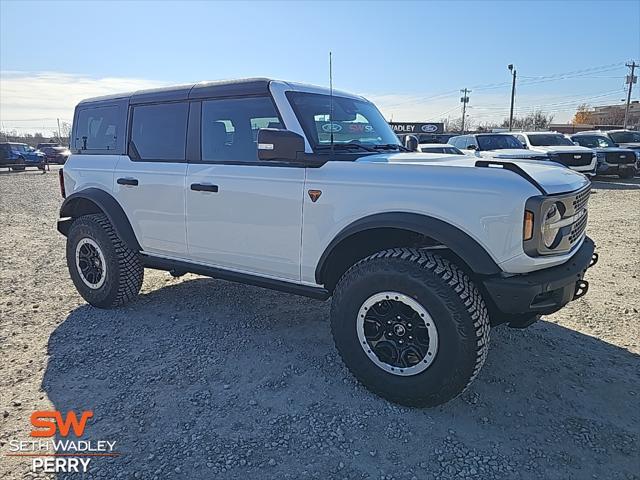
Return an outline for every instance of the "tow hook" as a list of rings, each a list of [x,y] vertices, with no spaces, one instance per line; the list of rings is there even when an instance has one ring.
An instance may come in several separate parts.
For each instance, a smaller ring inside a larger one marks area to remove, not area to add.
[[[592,256],[591,260],[588,267],[586,268],[590,268],[594,266],[598,263],[599,258],[599,254],[595,252],[594,252]]]
[[[589,288],[589,284],[587,281],[583,280],[579,280],[576,284],[573,300],[576,300],[582,297],[587,293]]]

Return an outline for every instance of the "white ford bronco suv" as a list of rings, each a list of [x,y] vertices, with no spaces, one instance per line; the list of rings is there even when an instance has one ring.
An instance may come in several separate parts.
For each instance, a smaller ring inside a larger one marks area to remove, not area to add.
[[[57,229],[67,237],[66,255],[71,278],[83,298],[98,308],[116,307],[134,298],[140,290],[145,268],[161,269],[179,275],[188,272],[324,299],[332,297],[331,329],[338,351],[348,368],[368,389],[392,401],[406,405],[431,406],[446,402],[461,393],[478,374],[486,358],[491,326],[503,323],[522,328],[586,293],[585,270],[597,261],[593,243],[585,234],[590,183],[585,176],[552,163],[529,161],[499,161],[461,156],[415,153],[402,146],[377,108],[363,97],[323,88],[265,79],[248,80],[205,83],[83,100],[76,108],[71,135],[71,154],[60,177],[64,197]]]

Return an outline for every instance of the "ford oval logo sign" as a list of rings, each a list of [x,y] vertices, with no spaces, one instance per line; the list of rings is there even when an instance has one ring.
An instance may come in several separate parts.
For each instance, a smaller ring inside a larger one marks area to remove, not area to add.
[[[421,126],[421,130],[426,133],[429,133],[436,132],[438,129],[437,125],[430,124],[426,124]]]
[[[581,155],[574,155],[573,158],[576,159],[580,159],[581,157]]]
[[[322,126],[322,130],[326,132],[335,132],[333,133],[339,132],[342,130],[342,126],[336,123],[327,123]]]

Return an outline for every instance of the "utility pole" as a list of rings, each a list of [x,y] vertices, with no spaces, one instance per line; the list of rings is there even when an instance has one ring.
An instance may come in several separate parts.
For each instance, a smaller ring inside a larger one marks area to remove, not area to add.
[[[461,103],[463,104],[462,111],[461,132],[461,134],[464,134],[465,130],[466,108],[466,106],[469,101],[468,93],[472,92],[466,88],[459,91],[464,94],[461,98]]]
[[[637,81],[637,77],[634,74],[635,68],[637,66],[634,60],[631,64],[626,64],[627,67],[631,68],[631,72],[629,76],[626,77],[626,82],[629,85],[625,111],[623,128],[626,129],[628,124],[628,118],[629,114],[630,104],[632,89],[632,85]]]
[[[60,120],[61,119],[57,118],[58,135],[58,139],[61,144],[62,142],[61,132],[60,125]]]
[[[510,108],[509,127],[509,131],[512,131],[513,123],[514,102],[515,98],[516,73],[516,71],[513,64],[509,64],[508,67],[512,74],[512,79],[511,102]]]

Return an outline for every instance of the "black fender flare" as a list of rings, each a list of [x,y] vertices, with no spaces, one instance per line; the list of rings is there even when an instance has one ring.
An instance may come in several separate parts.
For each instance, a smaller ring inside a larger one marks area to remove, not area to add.
[[[89,213],[97,213],[94,211],[87,211],[85,202],[89,200],[97,209],[105,214],[113,226],[118,236],[131,250],[140,251],[141,248],[125,212],[117,200],[107,192],[98,188],[87,188],[71,195],[65,199],[60,209],[58,224],[57,228],[59,232],[66,236],[74,219],[82,215]]]
[[[327,262],[333,250],[344,240],[354,234],[378,228],[395,228],[413,232],[427,236],[444,245],[465,262],[474,273],[482,275],[494,275],[500,273],[501,269],[482,246],[476,240],[460,229],[446,222],[436,218],[421,214],[405,212],[388,212],[367,216],[355,221],[343,229],[328,245],[318,261],[315,272],[315,276],[317,284],[323,284]]]

